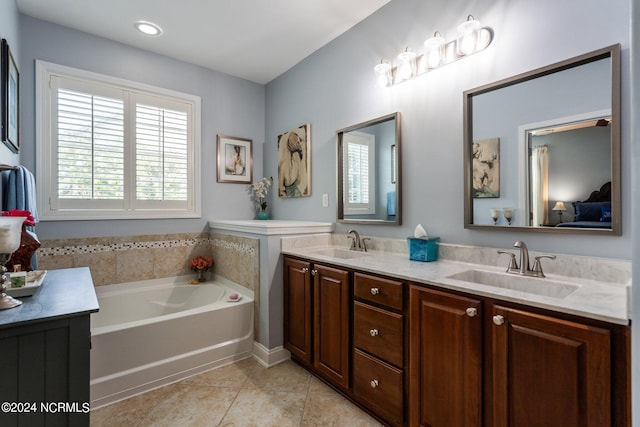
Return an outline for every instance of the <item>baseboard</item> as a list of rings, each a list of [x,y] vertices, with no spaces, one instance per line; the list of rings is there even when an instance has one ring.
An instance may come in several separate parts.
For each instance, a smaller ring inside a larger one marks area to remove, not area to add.
[[[266,368],[269,368],[285,361],[290,360],[290,352],[281,346],[276,347],[272,349],[268,349],[260,343],[254,341],[253,346],[253,356],[256,361]]]

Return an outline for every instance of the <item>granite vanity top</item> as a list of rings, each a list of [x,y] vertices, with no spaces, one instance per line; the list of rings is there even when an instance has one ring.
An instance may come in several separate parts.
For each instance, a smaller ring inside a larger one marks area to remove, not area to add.
[[[535,278],[529,279],[554,286],[565,285],[575,290],[563,297],[547,296],[464,281],[449,277],[470,270],[477,270],[506,275],[505,268],[447,260],[428,262],[410,261],[407,254],[390,252],[374,251],[359,253],[353,258],[342,258],[331,255],[331,247],[295,247],[283,245],[282,253],[316,261],[366,272],[394,277],[414,282],[433,285],[443,288],[527,305],[623,325],[629,324],[630,316],[628,306],[630,283],[610,282],[547,273],[545,278]],[[346,247],[339,247],[343,252]],[[520,276],[508,274],[516,278]]]

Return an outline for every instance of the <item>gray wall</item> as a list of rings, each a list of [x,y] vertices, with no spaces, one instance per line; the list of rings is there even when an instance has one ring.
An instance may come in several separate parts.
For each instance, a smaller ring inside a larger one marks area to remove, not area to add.
[[[625,0],[615,0],[604,7],[600,0],[568,0],[564,1],[456,0],[446,1],[394,0],[350,31],[307,58],[295,67],[266,86],[266,140],[264,150],[265,174],[277,175],[276,136],[281,132],[304,123],[310,123],[312,131],[312,195],[308,198],[279,200],[272,197],[273,217],[281,219],[308,219],[330,221],[335,220],[335,130],[394,111],[402,112],[403,170],[403,223],[401,227],[379,226],[358,226],[363,234],[393,237],[409,236],[417,223],[422,223],[430,235],[440,236],[444,242],[506,247],[522,236],[512,232],[467,230],[463,228],[462,92],[469,89],[616,43],[622,44],[622,237],[555,236],[530,233],[523,237],[533,250],[629,259],[631,251],[629,96],[630,3]],[[407,45],[417,49],[437,29],[450,41],[454,36],[456,27],[469,12],[495,32],[494,41],[485,51],[391,88],[376,88],[373,67],[383,57],[392,57]],[[322,208],[322,193],[329,193],[333,202],[329,208]],[[337,232],[346,232],[346,226],[338,225]]]
[[[265,124],[265,87],[261,85],[114,42],[22,15],[20,24],[21,58],[22,145],[21,162],[35,173],[35,115],[34,60],[38,59],[197,95],[202,98],[202,218],[189,220],[145,220],[41,222],[36,228],[40,239],[189,232],[207,229],[207,220],[215,218],[251,219],[255,214],[244,185],[216,183],[216,134],[225,134],[253,140],[254,176],[262,176],[262,152]]]
[[[0,0],[0,39],[6,39],[16,62],[19,64],[22,57],[19,40],[19,15],[15,0]],[[14,165],[19,163],[19,155],[10,151],[4,144],[0,143],[0,163]],[[0,114],[3,114],[2,107],[0,104]]]

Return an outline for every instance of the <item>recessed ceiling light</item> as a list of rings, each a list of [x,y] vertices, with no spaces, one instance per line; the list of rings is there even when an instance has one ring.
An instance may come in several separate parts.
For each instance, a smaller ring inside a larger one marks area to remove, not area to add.
[[[134,25],[135,28],[141,32],[147,35],[156,36],[160,35],[162,33],[162,29],[157,25],[153,23],[146,21],[137,21]]]

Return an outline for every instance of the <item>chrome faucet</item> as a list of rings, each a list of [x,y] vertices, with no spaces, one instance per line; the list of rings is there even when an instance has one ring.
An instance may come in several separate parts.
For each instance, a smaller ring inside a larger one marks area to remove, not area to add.
[[[367,238],[361,239],[359,234],[356,230],[352,229],[347,232],[347,237],[352,240],[350,250],[366,252],[367,251],[366,247],[365,240],[370,240]]]
[[[500,254],[506,254],[510,256],[510,261],[506,271],[510,273],[518,274],[526,276],[539,277],[545,277],[542,269],[541,260],[542,258],[555,259],[555,255],[542,255],[534,257],[535,261],[534,262],[533,268],[530,268],[529,254],[527,246],[523,241],[516,241],[513,246],[520,249],[520,262],[516,262],[516,256],[514,253],[500,250],[496,252]]]

